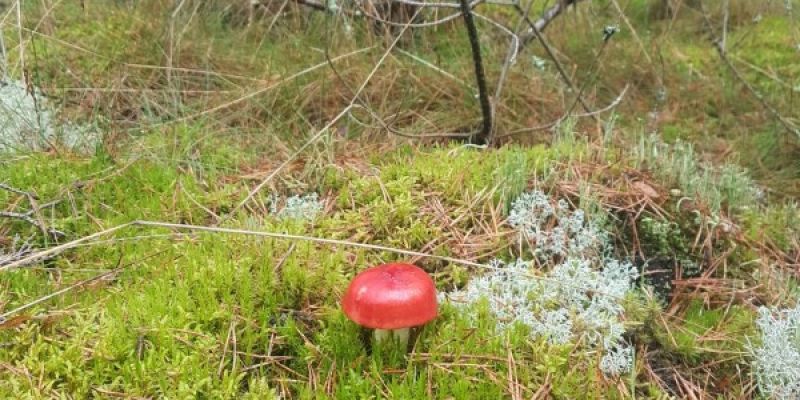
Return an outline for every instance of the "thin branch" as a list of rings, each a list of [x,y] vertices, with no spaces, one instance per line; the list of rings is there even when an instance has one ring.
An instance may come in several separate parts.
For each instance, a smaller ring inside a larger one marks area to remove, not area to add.
[[[762,94],[751,84],[745,78],[729,59],[722,40],[716,36],[709,16],[704,6],[702,0],[699,5],[708,30],[712,37],[712,43],[720,58],[736,78],[761,105],[765,109],[790,133],[794,134],[800,139],[800,129],[781,114],[776,108],[772,106]]]
[[[26,265],[44,260],[69,249],[76,247],[85,242],[91,241],[96,238],[102,237],[137,224],[135,220],[134,222],[126,223],[112,227],[78,239],[31,254],[19,260],[15,260],[5,265],[0,265],[0,272],[16,269]]]
[[[302,241],[333,245],[338,245],[390,252],[408,256],[435,259],[462,265],[485,268],[486,265],[456,258],[409,250],[405,250],[386,246],[317,237],[287,234],[274,232],[256,231],[241,229],[215,227],[141,220],[137,220],[113,227],[27,256],[0,267],[0,272],[13,270],[25,265],[47,258],[94,240],[134,226],[220,233],[248,235],[278,239]]]
[[[416,28],[424,28],[431,27],[443,24],[454,20],[461,16],[462,12],[455,12],[437,20],[420,23],[400,23],[384,19],[381,16],[371,13],[362,6],[361,7],[361,11],[364,16],[368,17],[388,26]],[[478,4],[480,0],[473,2],[473,4]]]
[[[321,3],[317,2],[313,0],[292,0],[297,4],[305,6],[315,10],[322,11],[328,11],[328,7]]]
[[[0,252],[0,266],[8,264],[14,261],[17,261],[27,256],[32,253],[33,249],[30,239],[23,241],[21,245],[18,245],[18,237],[16,237],[11,246],[11,250],[4,254]]]
[[[502,92],[507,75],[512,66],[515,62],[520,49],[520,43],[519,34],[522,28],[523,24],[528,18],[529,13],[534,3],[535,2],[531,1],[518,22],[516,28],[512,34],[512,41],[509,45],[504,63],[501,70],[495,90],[492,113],[496,116],[497,114],[497,107],[500,101]],[[521,9],[521,7],[515,3],[515,9]]]
[[[120,255],[115,268],[92,277],[78,282],[25,304],[8,311],[0,315],[0,325],[6,322],[8,318],[34,306],[43,303],[68,292],[97,281],[107,279],[125,269],[140,262],[166,252],[160,251],[121,266],[122,255]]]
[[[665,90],[663,79],[663,70],[662,74],[658,74],[656,65],[644,45],[644,43],[617,0],[611,0],[612,3],[626,27],[633,37],[638,45],[642,54],[645,58],[651,69],[653,74],[657,80],[658,90]]]
[[[65,233],[60,231],[53,228],[50,228],[31,217],[30,217],[28,213],[20,213],[4,211],[0,211],[0,218],[5,218],[21,220],[30,224],[37,228],[46,234],[54,238],[64,237]]]
[[[267,237],[277,239],[302,241],[333,245],[338,245],[390,252],[409,256],[441,260],[457,264],[493,271],[501,270],[502,267],[427,253],[400,249],[385,246],[308,236],[295,235],[279,233],[194,225],[141,220],[131,222],[116,226],[53,248],[30,255],[19,261],[0,268],[0,271],[16,268],[22,263],[29,263],[74,247],[81,243],[131,227],[167,228],[171,229]],[[551,277],[538,275],[531,272],[519,274],[528,278],[570,286],[571,282],[564,282]],[[89,282],[83,281],[73,286],[77,287],[112,274],[116,270],[112,270],[90,279]],[[612,298],[621,299],[618,295],[601,291],[597,291]],[[1,314],[4,319],[19,311],[14,310]],[[673,316],[676,320],[687,321]],[[146,257],[154,256],[160,253],[156,253]],[[48,295],[50,299],[54,295]],[[72,286],[68,290],[73,290]]]
[[[534,36],[541,44],[545,51],[553,62],[557,71],[569,89],[574,92],[576,91],[576,87],[569,76],[566,72],[563,66],[556,56],[551,46],[542,33],[537,23],[535,23],[528,18],[526,10],[524,18],[530,27],[529,31],[533,33]],[[591,113],[592,111],[590,107],[582,96],[578,96],[578,100],[587,113]],[[518,13],[523,13],[522,7],[517,4],[514,6]],[[596,121],[598,120],[594,117],[593,117]],[[523,45],[525,44],[523,40]]]
[[[23,36],[23,21],[21,9],[22,5],[21,6],[22,0],[17,0],[16,5],[17,26],[18,30],[18,36],[19,46],[18,44],[19,55],[20,71],[26,71],[25,56],[24,49],[25,51],[25,42]]]
[[[513,31],[509,28],[494,20],[488,17],[482,15],[472,11],[473,16],[483,20],[489,23],[510,36],[511,36],[512,42],[511,48],[512,50],[511,57],[512,61],[516,59],[519,53],[520,48],[520,40],[517,32]]]
[[[221,218],[216,219],[217,225],[234,214],[246,204],[266,185],[280,172],[303,152],[320,138],[343,117],[349,113],[352,108],[356,105],[359,97],[373,77],[377,71],[400,40],[409,27],[407,23],[392,43],[386,50],[357,90],[347,106],[343,110],[324,126],[289,157],[275,169],[252,190],[248,194],[241,202],[228,213]],[[330,65],[330,61],[326,64]]]
[[[536,31],[542,31],[557,17],[568,7],[575,4],[581,0],[558,0],[554,5],[545,11],[539,19],[533,23],[526,33],[526,34],[521,37],[522,46],[524,46],[532,40],[537,38]]]
[[[409,0],[388,0],[383,3],[392,3],[403,4],[417,7],[434,8],[449,8],[458,9],[461,7],[460,3],[444,3],[424,2]]]
[[[513,136],[521,133],[545,130],[555,127],[570,117],[578,117],[572,114],[575,107],[578,103],[584,92],[589,85],[594,79],[599,68],[603,54],[612,36],[617,32],[618,28],[609,26],[604,29],[603,34],[603,42],[593,61],[593,63],[590,69],[589,78],[584,82],[572,103],[561,117],[550,123],[530,128],[526,128],[514,131],[499,136],[504,137]],[[581,116],[595,118],[596,112],[587,112]],[[627,90],[627,85],[620,96],[611,105],[618,104],[618,100],[621,101],[622,96]],[[606,107],[608,110],[614,107]]]
[[[254,196],[287,166],[292,162],[309,147],[326,133],[343,117],[352,109],[353,105],[350,104],[324,126],[314,135],[308,140],[289,157],[276,168],[255,187],[248,194],[241,202],[236,205],[233,210],[221,217],[216,219],[219,223],[223,221],[234,214],[251,200]]]
[[[380,125],[380,128],[385,130],[394,135],[411,139],[438,138],[468,138],[476,135],[479,131],[464,133],[436,133],[419,135],[417,134],[407,134],[391,126],[391,122],[388,123],[369,106],[366,99],[361,98],[342,75],[334,64],[331,62],[330,67],[334,75],[351,94],[352,98],[357,100],[358,104],[353,104],[353,109],[362,109],[368,113],[370,117]],[[430,63],[407,52],[400,48],[396,48],[395,50],[455,80],[462,85],[468,87],[467,83],[439,68]],[[350,119],[360,126],[374,129],[377,128],[359,120],[352,113],[348,113]],[[420,7],[416,12],[408,21],[413,21],[422,10]],[[324,51],[326,58],[329,58],[329,46],[326,44]],[[409,24],[403,25],[408,26]]]
[[[66,236],[64,232],[48,227],[40,213],[40,208],[37,201],[38,197],[34,194],[11,186],[6,184],[0,183],[0,189],[26,197],[31,206],[31,210],[24,213],[20,213],[8,211],[0,211],[0,217],[5,218],[16,219],[24,221],[34,226],[40,230],[42,234],[55,240],[59,239]]]
[[[491,141],[492,121],[492,107],[489,99],[488,92],[481,56],[480,44],[477,29],[474,22],[470,3],[466,0],[460,0],[462,13],[470,42],[476,80],[479,93],[479,97],[483,118],[483,123],[481,131],[476,135],[471,138],[472,143],[480,145],[485,144]]]
[[[235,234],[241,234],[289,240],[294,240],[312,242],[333,245],[338,245],[390,252],[407,256],[427,258],[440,260],[462,265],[477,267],[482,267],[483,264],[456,258],[415,251],[396,248],[386,246],[332,239],[316,237],[270,232],[245,230],[241,229],[212,227],[184,224],[179,224],[139,220],[132,223],[137,226],[171,228],[172,229],[198,231]]]
[[[397,51],[402,54],[423,65],[445,76],[459,84],[463,86],[467,86],[467,83],[461,79],[442,69],[430,62],[418,56],[398,47]]]
[[[533,127],[525,128],[516,130],[496,136],[499,138],[503,138],[529,132],[541,131],[551,129],[562,123],[569,118],[578,118],[591,117],[602,114],[611,110],[618,106],[622,101],[630,85],[626,85],[619,95],[610,103],[607,106],[589,113],[573,114],[565,114],[556,120],[550,123]]]
[[[571,105],[567,110],[566,115],[571,114],[575,107],[582,97],[590,82],[592,82],[596,76],[600,66],[602,57],[606,49],[611,37],[616,32],[612,29],[610,32],[607,27],[604,33],[603,42],[593,62],[593,65],[590,69],[590,75],[584,82]]]
[[[15,188],[9,185],[2,183],[0,183],[0,189],[13,193],[17,194],[22,195],[30,199],[31,198],[37,200],[38,200],[38,198],[35,194],[24,191],[20,189]]]
[[[620,104],[630,86],[630,85],[626,84],[626,85],[617,97],[610,103],[606,107],[590,112],[578,114],[573,114],[572,117],[582,118],[583,117],[590,117],[598,115],[607,112],[616,107]]]
[[[457,132],[444,132],[420,134],[413,134],[402,132],[389,124],[380,116],[376,114],[373,110],[368,107],[367,108],[359,104],[357,108],[364,109],[369,115],[371,117],[380,124],[381,128],[385,129],[394,135],[411,139],[454,138],[469,138],[477,135],[480,131],[465,132],[467,133]],[[365,124],[354,118],[355,122],[365,127]]]
[[[715,40],[714,45],[719,55],[722,60],[735,76],[744,86],[759,102],[773,117],[779,121],[779,122],[788,132],[793,133],[800,139],[800,129],[782,115],[780,113],[776,108],[774,108],[758,90],[750,84],[735,66],[731,62],[722,46],[721,42]]]
[[[723,3],[724,14],[723,19],[723,23],[722,36],[720,44],[723,50],[726,49],[728,26],[730,7],[729,0],[724,0]]]
[[[293,81],[302,76],[328,66],[328,61],[316,64],[293,74],[276,82],[270,84],[265,87],[255,90],[229,102],[225,103],[197,113],[166,121],[149,125],[148,128],[151,128],[184,122],[208,115],[231,107],[270,91],[288,82]],[[348,53],[334,57],[333,60],[337,61],[370,51],[377,46],[370,46],[360,49],[358,49]],[[130,66],[135,66],[135,64],[124,64]]]
[[[9,80],[8,71],[8,64],[5,43],[4,34],[0,33],[0,84],[4,83],[4,82]]]

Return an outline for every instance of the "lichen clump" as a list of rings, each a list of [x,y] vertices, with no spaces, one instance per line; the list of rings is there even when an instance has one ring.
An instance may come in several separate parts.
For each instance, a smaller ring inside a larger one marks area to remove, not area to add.
[[[760,344],[752,348],[754,372],[760,389],[764,394],[779,399],[795,399],[800,398],[800,302],[794,309],[773,310],[765,307],[759,308],[759,317],[756,322],[761,333]]]
[[[603,255],[606,251],[606,235],[595,225],[587,221],[582,210],[570,210],[565,201],[560,201],[553,205],[550,199],[539,190],[523,194],[514,204],[508,221],[527,239],[533,239],[538,246],[533,254],[550,262],[555,255],[562,258],[548,273],[534,269],[532,262],[519,259],[511,263],[493,262],[488,273],[473,279],[463,289],[443,296],[458,308],[464,308],[486,299],[489,309],[498,321],[497,328],[502,331],[516,323],[529,327],[531,336],[544,339],[556,345],[580,341],[590,348],[600,348],[605,351],[599,366],[606,375],[614,376],[630,371],[633,363],[633,349],[624,341],[623,302],[639,273],[630,263],[615,260]]]
[[[99,139],[99,135],[91,126],[66,123],[61,123],[56,117],[57,112],[38,89],[29,90],[25,82],[12,80],[5,80],[0,76],[0,152],[23,150],[38,150],[59,143],[75,150],[91,150]]]
[[[571,210],[568,203],[562,199],[555,203],[545,194],[537,189],[523,194],[515,200],[508,218],[508,223],[518,231],[521,240],[532,244],[534,254],[541,257],[554,256],[571,256],[592,255],[604,249],[608,236],[595,224],[586,220],[585,212],[581,209]]]
[[[317,192],[303,195],[295,195],[287,198],[282,207],[279,206],[280,200],[276,194],[270,197],[270,213],[280,219],[286,219],[312,221],[324,210],[324,203],[319,198]]]

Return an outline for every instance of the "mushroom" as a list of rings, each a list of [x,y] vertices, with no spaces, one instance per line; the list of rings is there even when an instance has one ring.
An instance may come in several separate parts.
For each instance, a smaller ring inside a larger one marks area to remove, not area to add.
[[[342,300],[343,309],[348,318],[360,325],[374,330],[374,337],[378,343],[395,336],[401,345],[407,345],[410,328],[422,325],[437,317],[437,298],[434,282],[424,270],[414,265],[402,263],[389,263],[370,268],[357,275],[350,284]]]

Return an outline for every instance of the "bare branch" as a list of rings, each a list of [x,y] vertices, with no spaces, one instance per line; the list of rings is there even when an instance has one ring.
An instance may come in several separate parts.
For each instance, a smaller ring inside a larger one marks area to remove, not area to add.
[[[532,22],[527,15],[529,9],[523,11],[523,9],[516,3],[515,8],[517,12],[523,14],[524,20],[528,23],[530,27],[529,31],[533,33],[534,37],[539,41],[548,55],[555,65],[557,71],[569,89],[574,92],[576,88],[563,66],[556,56],[552,48],[540,30],[537,26],[537,23]],[[592,111],[590,107],[582,96],[578,96],[578,100],[583,108],[587,113],[591,113]],[[593,116],[592,118],[596,120],[598,119]]]
[[[122,258],[121,254],[115,267],[107,271],[87,279],[79,281],[71,285],[27,303],[6,312],[0,315],[0,324],[3,324],[8,318],[34,306],[45,302],[49,300],[81,287],[97,281],[111,279],[121,271],[131,266],[165,252],[166,251],[160,251],[126,264],[121,264]]]
[[[2,183],[0,183],[0,189],[13,193],[17,194],[22,195],[28,198],[32,198],[38,201],[38,197],[32,193],[27,192],[13,187],[9,185]]]
[[[500,101],[503,88],[508,72],[513,64],[514,64],[520,49],[520,43],[519,34],[522,28],[524,22],[528,20],[528,16],[533,4],[531,0],[527,9],[524,10],[514,32],[510,32],[512,36],[512,41],[509,46],[498,80],[495,91],[492,114],[493,113],[496,117],[497,107]],[[521,10],[521,7],[517,4],[515,4],[515,9]]]
[[[525,34],[521,36],[522,46],[524,46],[532,40],[537,38],[536,31],[542,31],[557,17],[568,7],[575,4],[581,0],[559,0],[551,7],[544,12],[541,17],[532,24]]]
[[[316,10],[323,11],[328,11],[328,9],[324,4],[317,2],[313,0],[292,0],[296,3]]]
[[[491,140],[492,122],[492,107],[488,95],[488,91],[481,56],[480,44],[477,29],[474,21],[470,4],[467,0],[460,0],[462,13],[470,42],[476,80],[483,117],[483,123],[481,131],[470,139],[474,144],[486,144]]]
[[[16,219],[24,221],[40,229],[45,229],[40,226],[38,222],[26,214],[13,212],[0,211],[0,217],[5,218]]]
[[[337,67],[331,62],[330,67],[335,77],[350,91],[352,98],[358,102],[352,106],[352,110],[361,109],[367,112],[371,118],[377,122],[381,128],[394,135],[411,139],[438,138],[469,138],[477,135],[479,131],[464,133],[447,133],[409,134],[401,131],[393,127],[391,122],[387,122],[368,105],[366,99],[361,98],[346,80],[339,72]],[[395,50],[452,79],[464,86],[468,86],[468,84],[462,80],[424,60],[400,48],[395,48]],[[374,129],[379,127],[361,121],[350,112],[348,114],[349,118],[357,124],[361,126]],[[422,11],[421,7],[409,20],[413,20]],[[329,60],[329,49],[326,45],[325,51],[325,55]]]
[[[246,205],[254,196],[287,166],[303,152],[320,138],[343,117],[347,115],[357,103],[361,94],[392,51],[396,46],[408,28],[410,24],[406,24],[391,44],[386,50],[365,79],[358,88],[351,99],[348,105],[296,151],[274,170],[253,189],[249,192],[247,196],[228,213],[215,220],[218,224],[236,213],[240,209]]]
[[[765,109],[790,133],[794,134],[800,139],[800,129],[793,123],[781,114],[775,107],[771,105],[763,95],[749,82],[745,78],[729,59],[725,48],[725,44],[723,40],[716,36],[709,16],[701,0],[700,5],[700,9],[709,32],[712,36],[712,43],[720,58],[736,78],[761,105]],[[723,29],[727,29],[726,25]]]
[[[76,247],[85,242],[88,242],[126,228],[136,224],[136,221],[115,226],[75,240],[65,243],[25,256],[21,259],[15,260],[0,266],[0,272],[12,270],[22,267],[22,266],[48,259],[66,250]]]
[[[27,198],[31,206],[32,210],[25,213],[21,213],[9,211],[0,211],[0,218],[7,218],[21,220],[34,226],[40,230],[44,235],[56,240],[66,236],[64,232],[48,227],[43,218],[39,212],[38,197],[32,193],[27,192],[13,187],[9,185],[0,183],[0,189],[13,193],[21,195]]]
[[[425,28],[440,25],[456,19],[460,17],[462,13],[459,11],[436,20],[420,23],[410,23],[412,22],[404,23],[396,22],[385,19],[378,15],[372,13],[361,5],[361,12],[366,16],[388,26],[416,28]],[[478,4],[480,4],[482,0],[476,0],[471,3],[472,7],[474,7]]]
[[[329,11],[328,7],[324,4],[315,0],[290,0],[299,5],[305,6],[318,11]],[[265,7],[269,6],[270,0],[259,0],[261,1],[254,2],[253,6],[261,6]]]
[[[588,113],[572,114],[566,113],[554,121],[547,124],[526,128],[516,130],[497,136],[498,138],[502,138],[519,135],[520,134],[551,129],[562,123],[569,118],[575,118],[594,117],[597,115],[610,111],[619,105],[622,101],[630,85],[626,85],[625,87],[615,99],[605,107]]]
[[[468,84],[461,79],[455,76],[443,69],[438,67],[430,62],[418,56],[403,49],[399,48],[395,49],[400,53],[425,66],[437,72],[459,84],[465,86]]]
[[[22,259],[26,257],[33,252],[33,247],[30,240],[23,241],[21,245],[18,244],[18,237],[15,237],[10,250],[4,253],[0,253],[0,266],[2,266]]]

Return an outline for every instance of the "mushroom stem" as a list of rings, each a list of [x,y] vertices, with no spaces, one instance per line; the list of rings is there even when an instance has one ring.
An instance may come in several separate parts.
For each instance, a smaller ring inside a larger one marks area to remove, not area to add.
[[[408,342],[410,330],[409,328],[402,328],[398,329],[374,329],[374,335],[376,342],[382,342],[391,338],[395,338],[402,346],[406,346]]]

